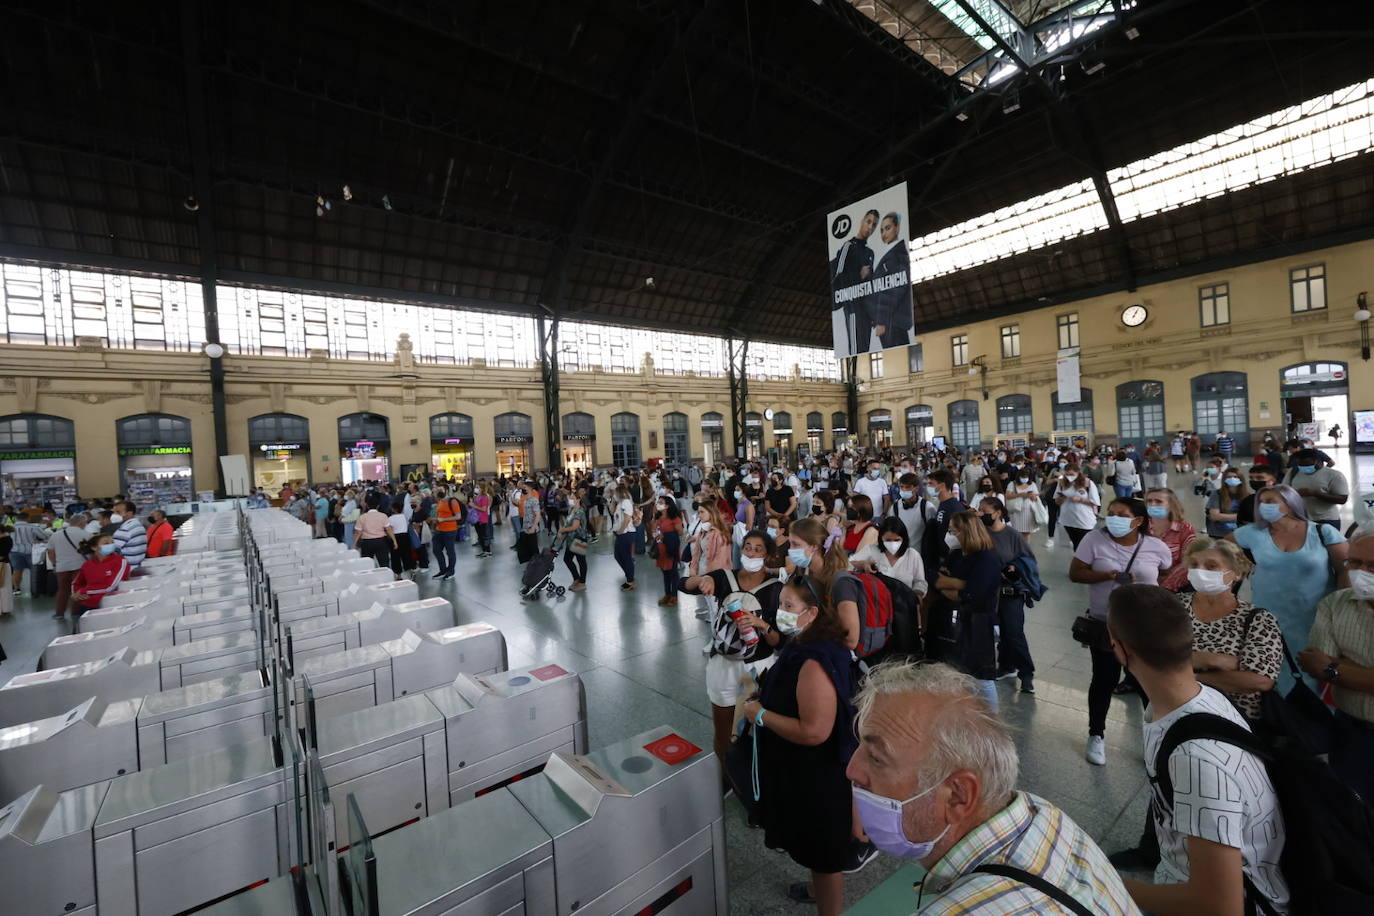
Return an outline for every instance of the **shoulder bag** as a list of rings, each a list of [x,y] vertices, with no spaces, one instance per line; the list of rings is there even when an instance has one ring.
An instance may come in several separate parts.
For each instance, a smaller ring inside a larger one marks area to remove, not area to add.
[[[1082,615],[1075,618],[1071,626],[1071,637],[1085,647],[1102,651],[1110,651],[1111,643],[1105,620],[1093,618],[1089,610]],[[1124,571],[1120,575],[1129,575],[1146,535],[1138,534],[1137,544]]]

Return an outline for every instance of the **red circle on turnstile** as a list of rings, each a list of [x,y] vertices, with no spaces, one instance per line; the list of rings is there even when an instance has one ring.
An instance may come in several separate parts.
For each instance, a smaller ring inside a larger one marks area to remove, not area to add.
[[[701,749],[676,733],[671,733],[648,744],[643,749],[669,765],[674,765],[700,753]]]

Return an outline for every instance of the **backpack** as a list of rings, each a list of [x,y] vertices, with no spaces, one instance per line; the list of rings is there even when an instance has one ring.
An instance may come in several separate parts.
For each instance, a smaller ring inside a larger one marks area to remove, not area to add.
[[[1193,713],[1181,718],[1167,730],[1156,756],[1153,782],[1168,807],[1173,807],[1173,788],[1168,769],[1169,756],[1184,740],[1214,739],[1254,754],[1265,764],[1275,789],[1285,825],[1285,843],[1279,862],[1291,894],[1290,909],[1293,914],[1374,912],[1374,811],[1361,797],[1342,782],[1322,758],[1306,753],[1294,745],[1270,745],[1242,726],[1223,717],[1206,713]],[[1261,914],[1274,913],[1266,900],[1245,877],[1246,897]]]
[[[860,627],[859,644],[854,650],[857,657],[863,659],[885,648],[893,634],[894,616],[892,594],[881,576],[860,572],[845,573],[858,580],[864,591],[864,601],[860,611]]]
[[[741,661],[749,661],[754,657],[760,645],[767,647],[762,641],[762,633],[758,633],[760,640],[752,645],[747,645],[726,610],[732,603],[739,602],[741,610],[762,617],[762,604],[757,596],[759,591],[779,582],[776,578],[768,577],[752,590],[741,588],[733,570],[726,568],[719,571],[729,583],[730,591],[717,601],[712,620],[713,634],[713,651],[728,658]]]

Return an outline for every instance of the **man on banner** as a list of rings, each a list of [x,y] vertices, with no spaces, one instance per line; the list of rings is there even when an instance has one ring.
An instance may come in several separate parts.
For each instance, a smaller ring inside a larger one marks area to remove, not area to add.
[[[881,218],[880,239],[887,248],[879,259],[873,275],[875,292],[866,299],[867,306],[865,318],[856,322],[859,352],[868,349],[869,329],[878,335],[880,350],[909,344],[913,318],[910,276],[910,250],[901,232],[901,214],[890,212]]]
[[[880,215],[877,210],[870,209],[865,214],[855,234],[843,244],[831,265],[832,289],[839,290],[858,285],[869,279],[873,272],[874,254],[868,243],[868,239],[878,224]],[[868,338],[866,333],[859,338],[857,324],[866,323],[866,296],[860,296],[836,305],[832,304],[832,313],[842,309],[848,344],[847,355],[855,355],[867,348]]]

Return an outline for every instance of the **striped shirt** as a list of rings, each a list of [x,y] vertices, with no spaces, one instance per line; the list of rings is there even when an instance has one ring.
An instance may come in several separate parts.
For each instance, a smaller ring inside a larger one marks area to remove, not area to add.
[[[978,866],[993,864],[1010,865],[1039,876],[1068,893],[1098,916],[1139,916],[1140,911],[1127,892],[1117,872],[1094,841],[1063,811],[1035,795],[1018,791],[1010,804],[960,839],[929,872],[920,890],[924,899],[919,916],[959,916],[966,913],[981,916],[1012,916],[1016,914],[1073,914],[1036,889],[1012,879],[974,872]]]
[[[1358,600],[1352,589],[1342,589],[1329,594],[1317,606],[1316,618],[1307,645],[1336,658],[1344,658],[1359,666],[1374,668],[1374,602]],[[1346,714],[1367,723],[1374,723],[1374,694],[1357,691],[1344,687],[1338,679],[1332,686],[1332,696],[1336,707]]]

